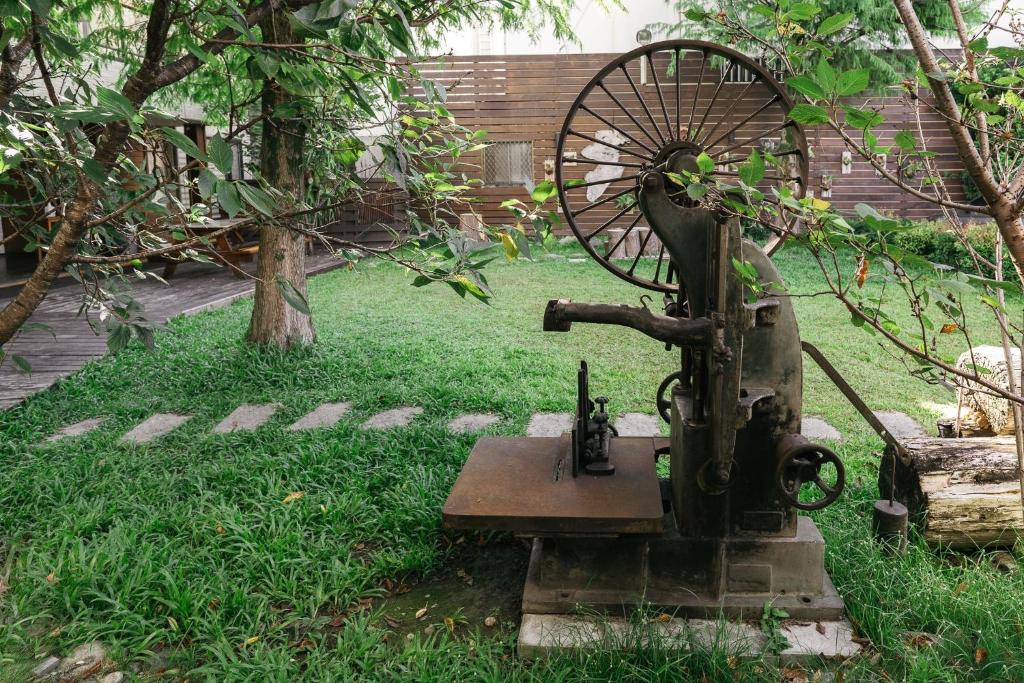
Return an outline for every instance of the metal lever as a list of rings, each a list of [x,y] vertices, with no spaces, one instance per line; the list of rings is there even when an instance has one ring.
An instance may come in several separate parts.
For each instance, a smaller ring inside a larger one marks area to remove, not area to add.
[[[543,329],[547,331],[570,331],[572,322],[581,322],[619,325],[635,329],[657,340],[680,346],[693,346],[708,347],[713,346],[711,321],[705,318],[691,319],[677,318],[656,314],[644,308],[622,305],[574,303],[567,299],[549,300],[544,314]]]

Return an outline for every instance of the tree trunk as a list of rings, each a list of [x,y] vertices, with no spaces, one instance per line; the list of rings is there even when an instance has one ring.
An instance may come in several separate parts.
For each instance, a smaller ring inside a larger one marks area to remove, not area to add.
[[[291,286],[305,298],[307,292],[305,269],[305,236],[288,229],[288,225],[279,221],[265,223],[260,230],[256,289],[248,339],[252,343],[276,346],[285,349],[313,342],[315,334],[311,318],[286,300],[282,292]],[[283,194],[285,203],[298,203],[304,199],[304,146],[306,131],[303,120],[296,117],[294,107],[284,107],[287,113],[268,116],[262,127],[260,165],[262,177]],[[297,44],[301,39],[296,37],[285,13],[276,11],[260,22],[264,42]],[[263,83],[262,104],[264,112],[272,112],[286,105],[295,103],[297,98],[268,77]]]
[[[1016,440],[1011,436],[954,439],[924,437],[907,439],[904,444],[909,461],[904,463],[888,449],[880,465],[879,486],[882,496],[887,498],[893,489],[895,498],[905,504],[922,531],[925,540],[932,544],[968,550],[986,546],[1010,546],[1024,529],[1021,514],[1020,485],[1017,474]]]

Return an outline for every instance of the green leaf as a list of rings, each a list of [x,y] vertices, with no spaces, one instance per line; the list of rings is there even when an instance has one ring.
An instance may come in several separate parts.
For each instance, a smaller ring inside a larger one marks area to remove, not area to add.
[[[804,75],[790,77],[786,79],[786,84],[795,90],[811,99],[825,99],[825,93],[819,85],[812,79],[808,76]]]
[[[739,178],[747,185],[753,187],[763,179],[765,172],[765,168],[763,160],[755,148],[751,152],[746,162],[739,167]]]
[[[698,201],[706,195],[708,188],[702,184],[692,183],[686,186],[686,193],[691,200]]]
[[[229,175],[233,169],[234,156],[232,147],[219,133],[208,140],[207,150],[210,160],[222,174]]]
[[[176,147],[185,152],[188,156],[201,161],[209,161],[208,156],[200,151],[195,142],[190,139],[182,133],[172,128],[166,127],[158,129],[164,137]]]
[[[841,30],[847,26],[854,17],[853,12],[847,12],[828,17],[820,23],[816,32],[817,37],[823,36],[831,34]]]
[[[985,35],[981,37],[972,41],[968,44],[969,49],[974,52],[983,52],[987,50],[988,46],[988,39]]]
[[[702,151],[697,157],[696,162],[699,169],[705,175],[712,173],[715,167],[715,162],[707,153]]]
[[[880,113],[873,111],[858,109],[844,105],[842,105],[845,115],[845,121],[849,125],[860,130],[865,130],[876,127],[884,122],[884,118]]]
[[[538,204],[542,204],[545,202],[557,193],[557,187],[554,182],[546,180],[538,183],[531,193],[531,198]]]
[[[242,207],[241,201],[238,191],[233,183],[226,181],[218,181],[216,184],[216,193],[218,202],[220,206],[231,219],[238,214]]]
[[[31,374],[32,370],[32,366],[27,359],[20,355],[12,355],[10,357],[12,361],[19,370],[27,374]]]
[[[870,70],[865,68],[863,69],[856,69],[844,72],[839,76],[836,88],[837,94],[841,96],[850,96],[859,93],[868,87],[870,76]]]
[[[803,103],[798,103],[789,111],[789,118],[798,123],[804,125],[818,125],[826,123],[829,119],[827,111],[821,107],[814,105]]]
[[[894,137],[895,144],[904,152],[909,152],[916,149],[916,141],[913,135],[909,132],[904,130],[905,131],[899,131]]]
[[[103,109],[116,115],[121,119],[130,119],[137,113],[129,100],[120,93],[112,89],[101,86],[95,88],[97,102]]]
[[[198,176],[197,183],[200,194],[204,199],[208,199],[214,194],[218,180],[216,176],[207,169],[203,169]]]
[[[273,213],[273,202],[269,196],[265,192],[258,188],[243,182],[235,182],[235,187],[245,201],[259,212],[270,217]]]
[[[708,18],[712,14],[696,8],[688,8],[685,13],[685,18],[693,22],[701,22]]]
[[[815,77],[819,86],[827,93],[831,92],[835,89],[836,81],[836,74],[834,70],[827,60],[821,59],[818,63],[815,72]]]
[[[279,274],[276,279],[279,292],[286,303],[298,312],[307,316],[311,315],[307,300],[303,294],[288,280]]]

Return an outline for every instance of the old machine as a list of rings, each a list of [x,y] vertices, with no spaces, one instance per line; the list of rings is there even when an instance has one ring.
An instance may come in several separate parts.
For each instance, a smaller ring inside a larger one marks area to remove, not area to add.
[[[616,435],[613,399],[593,395],[601,380],[580,364],[575,419],[571,432],[558,437],[483,438],[476,444],[443,509],[445,525],[463,529],[507,530],[534,539],[521,608],[530,614],[570,614],[582,608],[622,613],[645,603],[681,616],[757,617],[768,600],[797,619],[840,619],[844,606],[823,566],[824,540],[812,520],[798,512],[823,508],[837,499],[844,487],[844,467],[832,450],[801,437],[802,369],[801,343],[791,301],[780,290],[781,277],[769,257],[787,235],[780,231],[763,247],[743,237],[740,222],[706,196],[696,199],[668,175],[698,172],[701,152],[714,160],[713,178],[736,181],[737,167],[755,149],[775,159],[759,182],[767,201],[773,201],[772,187],[787,187],[800,197],[808,174],[808,148],[801,128],[788,117],[791,99],[765,68],[731,49],[703,42],[679,40],[652,44],[621,56],[598,72],[573,103],[559,137],[556,174],[564,218],[589,254],[615,275],[662,297],[662,311],[651,310],[651,296],[643,295],[639,306],[550,300],[543,314],[544,330],[568,333],[575,322],[630,327],[679,358],[678,368],[654,391],[657,410],[670,425],[670,437]],[[737,263],[755,270],[761,289],[739,277]]]

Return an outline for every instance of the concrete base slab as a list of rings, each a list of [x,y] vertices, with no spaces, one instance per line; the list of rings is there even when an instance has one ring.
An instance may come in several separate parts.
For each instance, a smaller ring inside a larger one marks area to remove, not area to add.
[[[573,415],[569,413],[534,413],[530,419],[527,428],[527,436],[532,437],[544,437],[559,436],[563,433],[572,430]]]
[[[232,413],[212,429],[213,433],[228,433],[238,431],[247,431],[256,429],[269,420],[280,407],[277,403],[256,405],[244,404],[235,409]]]
[[[788,621],[779,623],[781,634],[790,644],[779,652],[765,651],[768,640],[757,623],[725,620],[668,618],[663,615],[645,622],[616,617],[524,614],[518,638],[518,652],[520,657],[531,659],[569,650],[588,648],[625,649],[639,643],[684,651],[718,649],[738,657],[751,659],[777,655],[780,665],[812,664],[821,660],[841,660],[858,655],[862,649],[853,639],[853,628],[848,620],[809,622]]]
[[[662,419],[657,415],[653,415],[638,413],[625,413],[617,418],[613,423],[618,432],[619,436],[632,436],[636,437],[657,436],[661,436],[661,431]]]
[[[448,423],[449,430],[456,433],[466,433],[478,431],[485,429],[499,422],[500,417],[496,415],[487,413],[489,414],[466,414],[456,417]]]
[[[923,437],[930,436],[923,427],[912,418],[904,413],[897,411],[875,411],[874,414],[879,419],[893,437],[900,439],[911,437]]]
[[[394,427],[407,426],[415,417],[423,412],[423,408],[419,407],[403,407],[381,412],[365,421],[361,426],[362,429],[385,429]]]
[[[843,437],[838,430],[823,419],[817,417],[807,416],[803,416],[801,422],[801,434],[808,439],[812,441],[821,440],[829,440],[840,441]]]
[[[351,402],[335,402],[322,404],[298,420],[287,428],[290,431],[298,431],[302,430],[333,427],[351,408]]]
[[[155,440],[171,432],[190,420],[192,416],[167,413],[166,414],[158,413],[145,420],[123,436],[121,441],[127,443],[144,444]]]
[[[54,442],[62,439],[74,437],[82,435],[96,428],[103,423],[106,419],[105,417],[96,417],[80,421],[80,422],[66,426],[46,439],[47,442]]]

